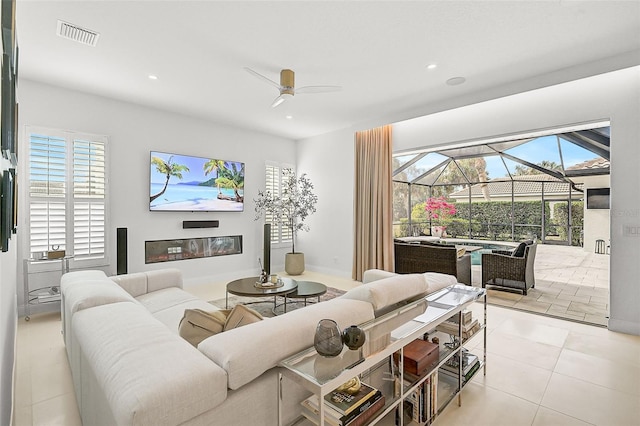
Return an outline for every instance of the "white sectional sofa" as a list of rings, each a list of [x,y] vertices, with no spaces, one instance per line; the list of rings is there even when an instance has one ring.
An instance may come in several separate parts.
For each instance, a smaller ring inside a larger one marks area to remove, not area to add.
[[[194,347],[179,336],[178,325],[186,308],[197,308],[211,311],[218,309],[183,290],[181,272],[176,268],[109,277],[101,271],[78,271],[65,274],[61,281],[63,332],[80,412],[84,425],[277,425],[277,365],[279,361],[312,345],[315,328],[320,319],[331,318],[342,328],[370,320],[407,302],[457,282],[455,277],[434,273],[401,275],[375,270],[365,272],[365,284],[352,289],[343,296],[211,336]],[[299,402],[308,396],[305,391],[292,383],[285,386],[283,419],[287,422],[294,420]]]

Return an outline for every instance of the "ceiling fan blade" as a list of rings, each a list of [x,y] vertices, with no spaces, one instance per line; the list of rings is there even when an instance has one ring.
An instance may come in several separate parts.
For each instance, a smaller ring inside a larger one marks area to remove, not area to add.
[[[318,93],[325,93],[341,91],[343,87],[339,86],[306,86],[295,89],[295,94]]]
[[[272,80],[253,70],[247,67],[243,67],[245,71],[263,81],[273,86],[279,90],[281,88],[280,84]]]
[[[279,95],[273,102],[271,105],[272,108],[274,108],[280,105],[281,104],[286,100],[286,96],[284,95]]]

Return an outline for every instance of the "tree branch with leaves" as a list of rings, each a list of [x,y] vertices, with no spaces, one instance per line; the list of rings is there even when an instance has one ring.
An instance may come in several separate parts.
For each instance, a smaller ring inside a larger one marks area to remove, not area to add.
[[[268,191],[258,191],[258,198],[254,200],[255,204],[256,220],[260,219],[263,215],[270,218],[270,223],[286,227],[291,232],[292,238],[292,253],[295,253],[295,242],[298,231],[309,231],[309,226],[304,222],[308,217],[316,211],[317,196],[313,192],[314,186],[305,173],[299,177],[290,169],[282,169],[282,188],[281,195],[277,196]]]

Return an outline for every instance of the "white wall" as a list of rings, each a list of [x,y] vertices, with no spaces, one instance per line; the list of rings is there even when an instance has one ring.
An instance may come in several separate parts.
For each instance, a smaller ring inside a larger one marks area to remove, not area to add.
[[[351,128],[298,142],[298,173],[307,173],[313,183],[318,197],[317,212],[307,220],[311,231],[298,233],[298,240],[301,251],[305,253],[306,269],[347,277],[351,277],[353,254],[353,179],[354,149],[353,144],[354,132]]]
[[[250,131],[219,125],[205,121],[25,80],[20,80],[20,119],[22,125],[33,125],[107,135],[109,139],[110,198],[111,220],[107,227],[112,244],[109,253],[111,264],[106,272],[116,274],[115,228],[128,227],[128,271],[133,272],[170,267],[182,269],[186,286],[211,282],[220,282],[258,272],[257,256],[262,257],[262,221],[255,222],[254,201],[258,190],[264,188],[264,165],[266,160],[295,163],[295,141]],[[149,157],[152,150],[207,157],[212,157],[245,162],[245,212],[195,213],[149,212]],[[144,264],[144,241],[155,240],[232,235],[243,235],[243,254],[151,264]],[[203,229],[182,229],[182,220],[217,220],[221,221],[219,228]],[[276,251],[272,256],[272,264],[283,264]],[[23,207],[21,221],[27,218]],[[26,140],[20,143],[26,148]]]
[[[610,217],[611,213],[611,209],[587,209],[586,196],[586,189],[591,188],[610,188],[610,180],[609,176],[594,176],[583,179],[585,189],[584,200],[584,218],[583,225],[584,231],[583,246],[586,251],[595,252],[595,241],[601,239],[605,241],[605,248],[609,243],[611,238],[610,234],[611,230]],[[615,141],[611,143],[614,145]]]
[[[611,308],[609,329],[640,334],[640,287],[636,284],[640,271],[637,246],[640,241],[636,238],[622,235],[623,225],[640,227],[640,145],[638,141],[640,134],[640,67],[634,67],[445,111],[394,124],[393,135],[395,152],[436,145],[490,138],[594,121],[610,120],[612,144],[611,155],[612,170],[611,175]],[[344,218],[337,217],[334,212],[352,211],[352,197],[338,196],[331,193],[331,209],[319,209],[314,221],[334,224],[305,239],[304,251],[309,258],[327,261],[317,267],[335,268],[326,252],[339,245],[345,245],[340,252],[349,260],[352,256],[352,218],[348,226],[339,222]],[[332,158],[353,158],[353,132],[365,128],[362,124],[351,128],[302,141],[298,157],[299,164],[311,164],[318,158],[324,158],[329,150]],[[340,188],[353,187],[353,169],[327,166],[329,182],[341,182]],[[387,124],[382,118],[365,124],[371,127]],[[344,274],[350,273],[351,264],[347,262],[339,269]],[[325,167],[317,163],[314,168]],[[407,117],[415,116],[408,112]]]

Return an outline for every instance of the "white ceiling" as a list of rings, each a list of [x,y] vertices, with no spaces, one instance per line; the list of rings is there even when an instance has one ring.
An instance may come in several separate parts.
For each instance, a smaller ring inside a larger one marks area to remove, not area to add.
[[[317,135],[379,117],[401,116],[404,111],[443,107],[453,99],[478,100],[628,66],[640,64],[640,1],[413,1],[407,2],[339,1],[298,2],[184,1],[45,1],[17,0],[17,30],[20,53],[20,77],[199,117],[295,139]],[[274,110],[270,106],[278,90],[243,71],[245,65],[279,82],[279,69],[290,68],[296,72],[296,86],[319,85],[341,85],[342,92],[298,95]],[[101,33],[96,47],[90,47],[55,36],[58,19]],[[467,78],[463,85],[448,86],[446,80],[461,76]],[[430,62],[439,65],[434,71],[425,68]],[[150,73],[160,77],[155,82],[147,78]]]

